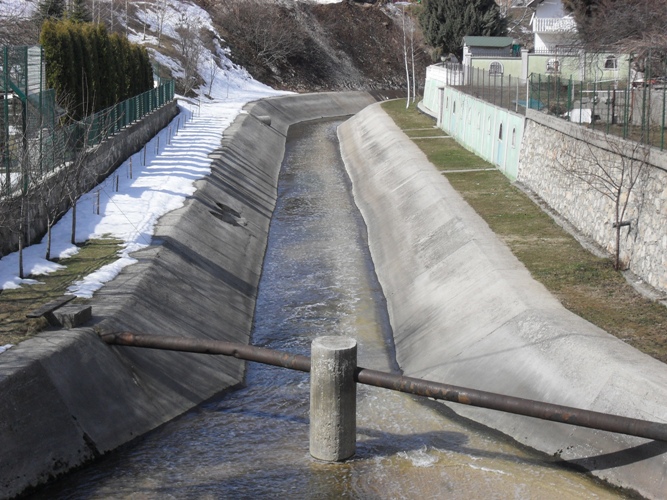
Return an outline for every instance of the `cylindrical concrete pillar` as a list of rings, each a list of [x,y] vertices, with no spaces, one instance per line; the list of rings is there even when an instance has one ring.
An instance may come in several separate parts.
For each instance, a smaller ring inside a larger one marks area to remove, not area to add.
[[[355,340],[347,337],[333,336],[323,336],[315,339],[311,346],[310,396],[310,454],[315,458],[326,461],[342,461],[354,455],[356,447],[356,384],[354,380],[354,373],[357,363],[357,346]]]

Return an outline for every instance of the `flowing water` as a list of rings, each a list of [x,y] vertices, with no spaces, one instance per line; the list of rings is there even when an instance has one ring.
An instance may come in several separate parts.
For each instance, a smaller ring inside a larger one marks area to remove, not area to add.
[[[308,374],[250,363],[244,388],[222,395],[38,494],[43,498],[212,498],[357,498],[370,499],[401,498],[506,499],[619,498],[619,493],[516,444],[500,435],[461,419],[439,403],[372,387],[358,386],[357,455],[343,464],[328,464],[311,459],[308,450]],[[359,366],[396,371],[391,332],[382,295],[365,241],[365,226],[351,196],[349,182],[338,152],[335,121],[320,121],[292,127],[281,174],[277,207],[273,218],[256,311],[253,344],[308,355],[311,340],[319,335],[345,335],[358,339]]]

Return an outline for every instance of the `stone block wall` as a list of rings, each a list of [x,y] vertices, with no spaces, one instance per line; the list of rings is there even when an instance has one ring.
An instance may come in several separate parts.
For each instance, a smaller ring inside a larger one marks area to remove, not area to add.
[[[81,194],[85,193],[107,177],[130,156],[139,150],[178,114],[179,109],[176,101],[172,101],[95,147],[89,156],[86,170],[89,174],[81,183]],[[60,213],[65,213],[70,207],[68,202],[55,194],[53,189],[48,189],[48,184],[59,182],[54,176],[67,175],[63,169],[53,176],[44,180],[43,185],[31,188],[24,208],[26,221],[25,238],[28,245],[39,241],[47,231],[47,218],[45,212],[45,205],[54,206],[59,205]],[[20,215],[20,200],[14,199],[0,201],[0,257],[18,249],[18,234],[1,221],[14,220]],[[45,204],[43,199],[49,196],[53,198]]]
[[[622,219],[631,223],[621,228],[620,251],[621,261],[632,271],[652,286],[662,291],[667,291],[667,153],[653,148],[638,147],[636,143],[609,136],[532,110],[528,111],[520,157],[517,180],[529,188],[580,231],[613,255],[616,243],[614,194],[604,195],[602,187],[591,187],[592,174],[610,175],[614,181],[606,186],[618,184],[619,177],[639,168],[640,173],[631,191],[620,196],[621,202],[629,195],[626,213]]]

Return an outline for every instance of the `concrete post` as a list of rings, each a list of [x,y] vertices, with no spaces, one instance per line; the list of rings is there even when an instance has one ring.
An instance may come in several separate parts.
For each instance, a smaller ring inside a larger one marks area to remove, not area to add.
[[[355,340],[347,337],[333,336],[323,336],[315,339],[311,346],[310,396],[310,454],[315,458],[326,461],[342,461],[354,455],[356,447],[356,384],[354,380],[354,373],[357,363],[357,346]]]

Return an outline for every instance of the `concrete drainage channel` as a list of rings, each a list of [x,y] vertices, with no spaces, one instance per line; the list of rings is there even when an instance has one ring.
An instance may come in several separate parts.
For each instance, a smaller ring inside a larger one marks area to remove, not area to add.
[[[245,368],[242,360],[168,352],[131,352],[109,347],[99,339],[99,333],[130,329],[155,334],[248,343],[269,225],[275,204],[277,182],[289,126],[305,120],[352,115],[375,101],[371,94],[354,92],[289,96],[251,103],[225,132],[220,149],[214,152],[211,175],[197,182],[198,189],[185,206],[162,217],[150,246],[133,255],[139,261],[94,295],[91,327],[43,333],[0,355],[0,498],[13,497],[31,486],[39,485],[168,421],[224,389],[241,382]],[[271,126],[257,117],[271,116]]]
[[[158,335],[247,343],[287,130],[292,123],[321,117],[350,115],[367,108],[342,126],[339,133],[356,200],[366,220],[373,259],[388,302],[398,360],[406,375],[648,420],[666,421],[667,370],[662,364],[635,351],[561,309],[495,239],[414,146],[373,102],[369,93],[343,93],[283,97],[251,104],[226,132],[221,149],[215,152],[211,176],[198,182],[198,190],[186,206],[162,218],[150,247],[136,254],[138,261],[97,294],[93,304],[93,327],[74,330],[47,332],[0,356],[0,464],[0,497],[12,496],[147,432],[242,379],[244,366],[239,359],[164,351],[108,348],[98,334],[129,330]],[[664,497],[667,444],[545,422],[473,408],[453,407],[455,411],[500,430],[537,449],[563,457],[620,486],[631,488],[650,498]]]

